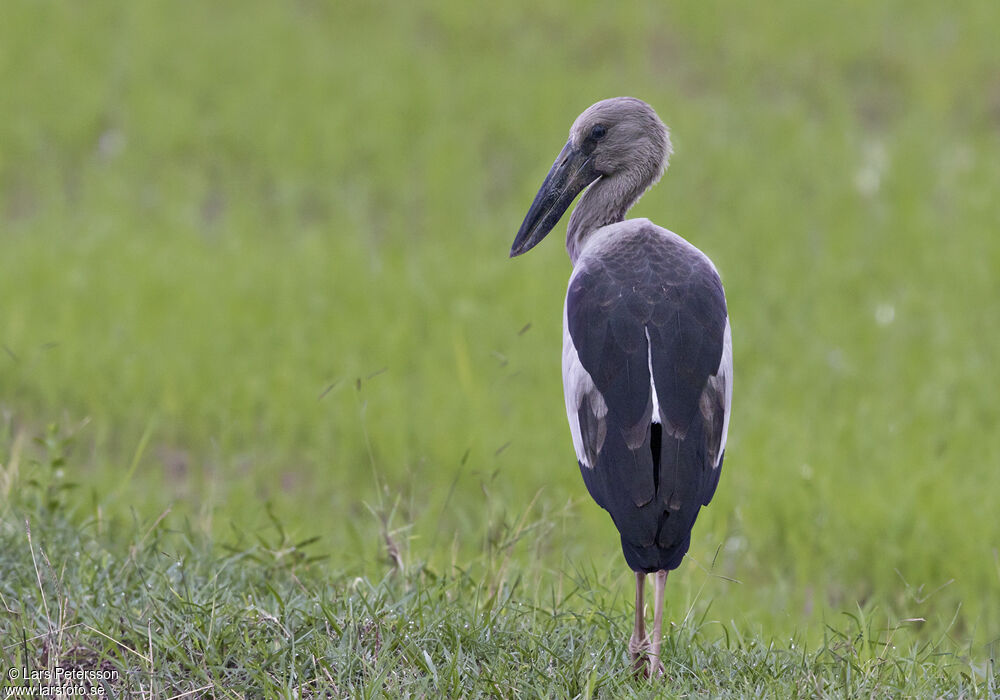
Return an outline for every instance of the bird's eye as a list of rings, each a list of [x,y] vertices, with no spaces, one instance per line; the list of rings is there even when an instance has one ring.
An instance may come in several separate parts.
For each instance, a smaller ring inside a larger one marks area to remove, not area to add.
[[[604,137],[607,131],[606,126],[599,124],[593,127],[591,131],[591,136],[594,140],[598,140]]]

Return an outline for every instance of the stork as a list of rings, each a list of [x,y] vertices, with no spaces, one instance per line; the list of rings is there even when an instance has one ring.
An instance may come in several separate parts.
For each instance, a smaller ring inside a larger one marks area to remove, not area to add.
[[[635,670],[662,676],[661,648],[664,589],[668,572],[678,567],[689,548],[692,528],[701,507],[710,503],[717,486],[726,445],[732,394],[732,347],[726,300],[719,274],[708,257],[681,237],[644,219],[625,219],[626,212],[665,171],[672,151],[668,130],[651,106],[636,98],[622,97],[595,102],[574,121],[566,143],[541,186],[512,244],[511,258],[532,249],[548,234],[580,192],[586,190],[569,219],[565,244],[573,266],[564,305],[562,365],[566,410],[579,467],[590,496],[609,513],[619,531],[624,558],[635,574],[635,623],[628,647]],[[648,573],[655,573],[654,621],[651,641],[645,632],[644,589]]]

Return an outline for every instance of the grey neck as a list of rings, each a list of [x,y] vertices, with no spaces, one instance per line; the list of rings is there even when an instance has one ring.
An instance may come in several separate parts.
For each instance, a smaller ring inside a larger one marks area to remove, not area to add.
[[[631,178],[628,173],[620,173],[610,176],[603,176],[590,185],[571,214],[567,229],[566,248],[572,263],[575,264],[591,234],[601,227],[624,221],[625,215],[651,183],[649,179],[636,177],[637,173],[633,173]]]

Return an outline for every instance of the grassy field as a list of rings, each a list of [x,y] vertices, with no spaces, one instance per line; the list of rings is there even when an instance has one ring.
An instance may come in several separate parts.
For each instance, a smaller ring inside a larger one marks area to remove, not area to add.
[[[715,501],[699,518],[689,557],[668,583],[670,691],[679,694],[996,696],[1000,625],[1000,324],[1000,55],[995,48],[1000,12],[992,0],[947,8],[932,2],[635,5],[506,3],[477,7],[460,3],[35,3],[5,3],[0,49],[0,666],[116,668],[126,695],[424,695],[646,695],[651,688],[625,675],[631,584],[610,519],[588,499],[575,463],[560,390],[561,304],[570,267],[557,233],[526,258],[506,259],[512,237],[577,113],[600,98],[629,93],[650,102],[672,128],[675,153],[667,177],[633,210],[686,237],[714,258],[728,289],[737,383],[725,469]]]

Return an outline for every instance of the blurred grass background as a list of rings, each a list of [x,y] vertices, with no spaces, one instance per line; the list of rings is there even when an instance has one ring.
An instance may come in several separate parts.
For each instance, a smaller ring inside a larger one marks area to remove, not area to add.
[[[463,567],[523,517],[534,525],[513,550],[513,565],[545,582],[590,567],[630,598],[630,581],[610,519],[586,497],[565,423],[560,380],[561,307],[569,265],[557,231],[529,257],[507,261],[511,238],[575,116],[595,100],[629,93],[650,102],[672,128],[675,154],[666,178],[633,210],[688,238],[714,258],[728,289],[735,348],[736,386],[727,462],[716,499],[698,520],[690,557],[667,587],[674,618],[693,602],[767,635],[822,634],[824,619],[866,603],[974,645],[994,645],[1000,633],[1000,455],[997,357],[1000,353],[1000,56],[995,47],[1000,11],[992,0],[947,8],[932,2],[635,5],[531,3],[330,3],[302,0],[289,3],[5,3],[0,40],[0,403],[9,437],[42,435],[53,422],[75,445],[63,478],[76,484],[71,507],[110,524],[170,514],[218,536],[268,526],[265,503],[289,531],[320,539],[333,571],[373,575],[385,569],[378,515],[388,516],[407,559],[438,570]]]

